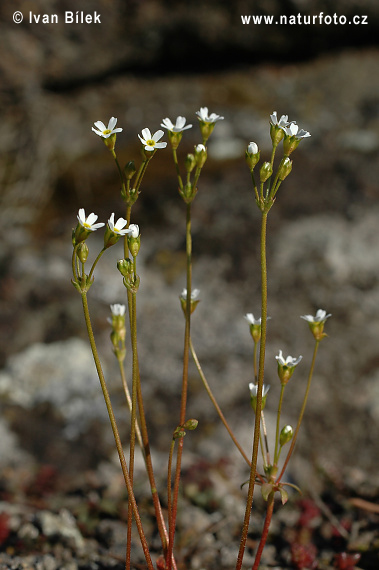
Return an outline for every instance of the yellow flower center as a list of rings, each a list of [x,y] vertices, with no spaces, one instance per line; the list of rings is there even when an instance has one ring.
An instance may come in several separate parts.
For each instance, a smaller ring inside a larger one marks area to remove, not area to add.
[[[154,147],[155,145],[155,141],[152,139],[150,139],[146,141],[146,145],[149,146],[150,146]]]
[[[105,129],[103,132],[104,135],[107,135],[111,133],[112,131],[109,129]]]
[[[86,222],[84,222],[83,227],[87,228],[91,228],[91,225]]]

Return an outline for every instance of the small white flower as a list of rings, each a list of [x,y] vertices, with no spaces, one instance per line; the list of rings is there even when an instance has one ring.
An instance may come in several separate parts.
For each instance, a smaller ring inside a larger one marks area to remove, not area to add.
[[[113,212],[108,221],[108,225],[111,231],[116,234],[123,236],[131,232],[130,228],[128,229],[123,229],[127,224],[127,220],[120,218],[117,221],[115,225],[114,220],[114,214]]]
[[[124,316],[126,308],[125,305],[121,304],[111,304],[110,307],[111,311],[113,316]]]
[[[156,131],[153,136],[148,128],[144,128],[142,131],[142,138],[138,133],[138,136],[144,146],[145,150],[150,152],[156,149],[164,148],[167,146],[167,142],[158,142],[165,133],[161,130]]]
[[[306,315],[299,317],[311,323],[317,323],[324,322],[331,316],[333,315],[329,314],[326,314],[326,310],[319,309],[316,314],[315,316],[310,315]]]
[[[250,154],[257,154],[259,151],[257,144],[254,142],[250,142],[248,146],[247,151]]]
[[[309,132],[302,129],[299,130],[299,128],[297,124],[293,122],[292,123],[285,127],[284,129],[287,136],[293,136],[297,139],[299,140],[303,138],[310,137],[311,135]]]
[[[129,232],[131,237],[133,238],[137,238],[139,235],[139,226],[136,224],[130,224],[129,227]]]
[[[94,231],[105,225],[104,223],[95,223],[98,218],[98,216],[93,213],[89,214],[87,218],[85,215],[85,211],[82,207],[78,212],[77,218],[79,222],[82,227],[89,231]]]
[[[272,126],[273,125],[275,125],[283,129],[286,129],[284,128],[288,126],[286,125],[293,124],[288,122],[288,115],[283,115],[278,119],[276,110],[270,116]]]
[[[249,324],[254,325],[261,325],[261,318],[257,319],[255,319],[253,314],[251,313],[249,313],[244,316],[244,317],[247,321]]]
[[[93,132],[94,132],[99,136],[103,137],[104,138],[108,138],[112,135],[118,132],[122,132],[123,128],[113,128],[115,127],[117,122],[117,118],[113,117],[112,116],[108,123],[108,124],[107,128],[102,121],[98,121],[94,123],[97,128],[92,127]]]
[[[175,124],[175,126],[169,118],[167,118],[163,119],[161,126],[174,133],[181,132],[190,128],[192,128],[192,125],[187,125],[185,126],[186,121],[186,117],[178,116]]]
[[[252,399],[257,397],[258,390],[258,386],[257,384],[249,383],[249,387]],[[267,394],[270,388],[270,385],[263,384],[262,394],[262,398],[264,398]]]
[[[191,299],[192,301],[196,300],[200,293],[200,290],[195,288],[195,289],[191,291]],[[185,287],[182,291],[181,296],[182,299],[186,300],[187,298],[187,290]]]
[[[206,148],[203,144],[199,144],[195,146],[195,152],[197,153],[206,152]]]
[[[220,120],[224,119],[225,118],[221,116],[214,113],[208,115],[208,108],[206,107],[202,107],[204,108],[200,108],[200,111],[197,111],[196,114],[197,115],[199,120],[205,123],[214,123]]]
[[[286,360],[283,357],[282,352],[283,351],[279,350],[279,355],[275,357],[278,362],[281,366],[292,367],[294,367],[298,365],[302,359],[302,356],[299,356],[297,359],[291,356],[287,356]]]

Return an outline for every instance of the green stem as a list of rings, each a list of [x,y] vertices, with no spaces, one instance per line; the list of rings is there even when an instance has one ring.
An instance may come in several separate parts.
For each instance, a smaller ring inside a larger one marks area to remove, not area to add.
[[[251,511],[252,507],[257,465],[260,429],[260,423],[262,407],[262,394],[264,378],[265,349],[266,345],[267,313],[267,276],[266,243],[267,221],[268,211],[262,212],[261,236],[261,293],[262,297],[261,318],[261,334],[259,360],[258,385],[256,407],[253,447],[251,465],[249,484],[245,513],[239,551],[237,561],[236,570],[241,570],[249,527]]]
[[[191,204],[186,204],[186,247],[187,269],[187,289],[186,310],[183,366],[182,389],[179,426],[185,423],[188,384],[189,349],[190,343],[191,302],[192,282],[192,248],[191,225]],[[177,512],[178,498],[181,469],[181,462],[183,450],[183,438],[178,439],[177,457],[174,484],[171,518],[171,524],[169,528],[169,539],[168,570],[171,570],[171,561],[173,550]]]
[[[306,390],[302,406],[297,424],[292,440],[290,448],[280,474],[276,482],[279,483],[284,474],[289,461],[294,449],[300,427],[304,414],[311,385],[314,369],[318,348],[320,341],[316,339],[311,366],[310,369]]]
[[[103,394],[109,417],[122,470],[128,493],[129,498],[131,502],[134,516],[141,543],[149,570],[155,570],[151,559],[147,542],[143,529],[136,501],[134,496],[133,489],[128,470],[118,429],[110,398],[105,379],[99,358],[92,328],[88,307],[87,295],[83,291],[82,298],[83,310],[89,339],[95,363]]]
[[[120,179],[122,186],[123,191],[125,191],[125,186],[124,177],[120,166],[115,152],[113,148],[111,151],[111,152],[116,164],[118,171]]]
[[[89,282],[91,278],[95,268],[98,262],[103,254],[106,250],[106,248],[103,248],[98,255],[95,260],[91,268],[90,272],[88,276],[88,277]]]
[[[127,404],[130,412],[131,412],[132,408],[132,401],[126,379],[123,365],[122,361],[118,360],[121,379],[122,383]],[[136,436],[146,462],[146,459],[144,453],[142,438],[140,429],[137,420],[136,423]]]
[[[179,185],[181,191],[183,191],[183,183],[180,172],[177,156],[176,149],[172,149],[173,154],[173,158],[177,174],[178,181]]]
[[[285,386],[285,384],[281,384],[281,389],[278,407],[277,417],[276,428],[275,449],[274,456],[274,465],[276,465],[278,461],[279,457],[278,453],[279,439],[280,420],[282,405]]]

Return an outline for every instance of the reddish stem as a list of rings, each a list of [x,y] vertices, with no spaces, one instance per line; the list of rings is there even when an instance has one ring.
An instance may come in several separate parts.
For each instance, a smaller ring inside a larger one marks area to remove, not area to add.
[[[268,501],[266,515],[263,529],[260,542],[258,548],[252,570],[258,570],[261,557],[264,548],[267,540],[269,528],[271,521],[273,512],[274,504],[274,493],[272,492],[269,496]]]

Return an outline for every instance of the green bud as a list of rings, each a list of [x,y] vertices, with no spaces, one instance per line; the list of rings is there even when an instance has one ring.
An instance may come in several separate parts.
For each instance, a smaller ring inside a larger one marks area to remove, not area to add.
[[[292,162],[288,156],[284,158],[283,158],[279,166],[278,171],[278,176],[279,180],[283,181],[290,173],[292,170]]]
[[[81,242],[78,247],[77,250],[77,255],[81,263],[85,263],[86,262],[88,257],[89,251],[88,247],[85,242]]]
[[[292,439],[293,435],[293,430],[292,426],[288,425],[287,425],[281,429],[279,441],[281,447],[282,447]]]
[[[174,431],[173,435],[173,439],[175,440],[183,437],[187,434],[186,433],[183,428],[183,426],[178,426]]]
[[[127,163],[124,168],[124,173],[126,180],[131,180],[135,174],[136,172],[135,164],[133,160]]]
[[[198,424],[198,420],[194,419],[189,419],[184,423],[182,427],[185,429],[190,430],[194,430],[197,428]]]
[[[264,162],[260,170],[260,180],[262,184],[268,180],[272,174],[273,170],[270,162]]]
[[[128,244],[129,250],[132,256],[135,257],[137,256],[140,248],[140,235],[137,236],[139,237],[132,237],[130,234],[128,237]]]
[[[83,227],[79,222],[75,229],[73,229],[72,234],[72,242],[74,246],[80,243],[85,241],[92,232]]]
[[[281,141],[284,138],[285,132],[282,128],[277,125],[274,125],[270,123],[270,134],[273,146],[276,147]]]
[[[134,275],[133,267],[133,263],[131,260],[127,258],[128,259],[122,259],[117,261],[117,267],[121,274],[125,279],[128,279]]]
[[[215,126],[215,122],[209,123],[211,122],[205,122],[200,120],[199,123],[201,134],[204,141],[208,140],[213,131]]]
[[[194,154],[190,154],[187,154],[185,161],[185,166],[187,173],[191,173],[196,165],[195,157]]]
[[[206,147],[202,144],[198,144],[195,148],[194,153],[195,160],[197,168],[202,168],[204,165],[207,159],[207,151]]]
[[[250,142],[245,154],[245,159],[250,170],[251,172],[259,161],[260,157],[260,153],[258,147],[255,142]]]

